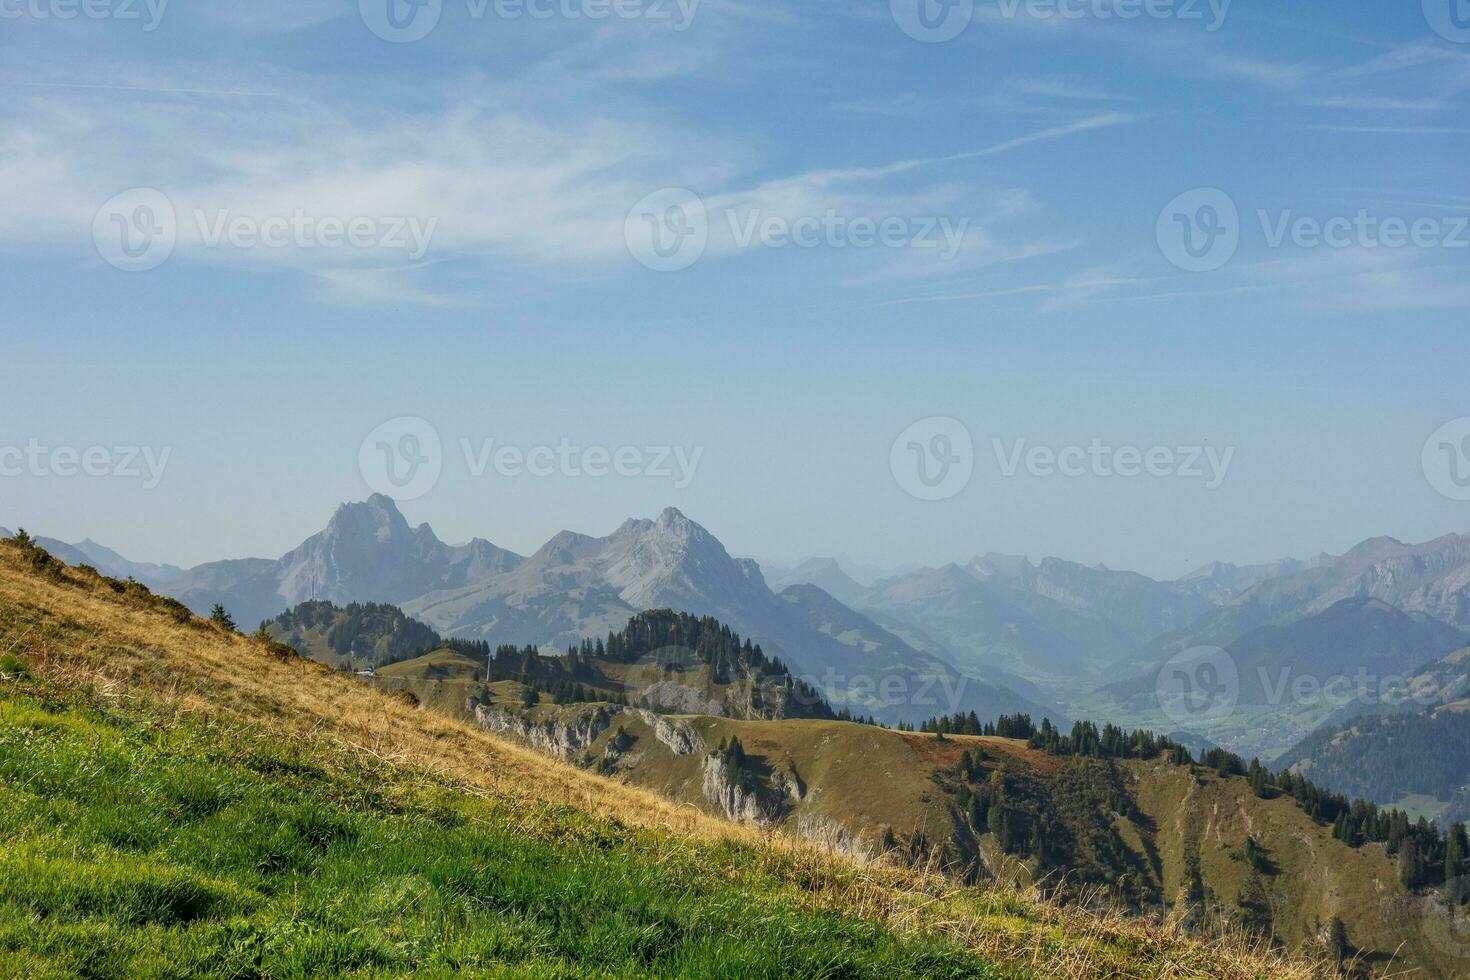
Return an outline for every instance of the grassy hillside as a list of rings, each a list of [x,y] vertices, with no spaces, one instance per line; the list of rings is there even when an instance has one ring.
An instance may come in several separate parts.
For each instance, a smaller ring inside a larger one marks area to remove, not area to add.
[[[1064,880],[1071,895],[1116,886],[1136,907],[1162,908],[1200,928],[1255,928],[1299,949],[1310,947],[1334,917],[1345,922],[1349,942],[1361,962],[1386,966],[1398,949],[1398,963],[1435,967],[1440,975],[1454,975],[1454,965],[1420,929],[1422,899],[1408,894],[1399,882],[1397,861],[1379,845],[1349,848],[1286,796],[1257,797],[1243,777],[1223,778],[1207,766],[1130,761],[1115,769],[1102,761],[1056,758],[1012,738],[923,735],[829,721],[792,719],[768,722],[693,716],[655,718],[698,737],[699,746],[679,753],[658,737],[646,715],[607,705],[615,719],[593,739],[569,741],[568,759],[717,815],[722,809],[707,791],[703,761],[709,749],[737,737],[752,760],[757,789],[769,789],[777,772],[799,776],[804,794],[798,802],[766,791],[765,821],[789,833],[857,855],[877,855],[889,833],[904,860],[947,862],[953,874],[1007,881]],[[978,759],[967,793],[989,782],[997,771],[1025,825],[1011,834],[1022,848],[971,818],[959,795],[961,756]],[[478,696],[547,730],[573,731],[590,706],[542,703],[526,711],[521,684],[477,685]],[[428,704],[454,699],[435,692],[464,690],[456,680],[426,681],[428,673],[453,666],[453,655],[443,652],[381,672],[373,683],[398,686],[408,674],[418,679],[412,688]],[[1047,840],[1040,861],[1027,853],[1026,839],[1034,827]],[[1248,847],[1258,847],[1265,858],[1257,867],[1245,859]]]
[[[1016,739],[950,735],[940,742],[931,736],[837,722],[808,720],[758,722],[706,717],[660,718],[697,735],[704,744],[682,754],[671,749],[642,717],[622,711],[601,735],[579,746],[571,758],[677,801],[718,814],[705,780],[705,752],[734,737],[751,760],[752,783],[767,802],[761,820],[785,832],[862,856],[882,854],[886,837],[898,859],[945,866],[951,876],[995,882],[1041,882],[1074,898],[1116,890],[1135,908],[1155,910],[1206,931],[1251,929],[1271,935],[1294,950],[1313,950],[1334,917],[1344,922],[1352,959],[1381,970],[1415,968],[1425,977],[1458,977],[1465,960],[1433,942],[1433,898],[1409,893],[1399,881],[1399,863],[1379,843],[1350,848],[1287,796],[1258,797],[1242,776],[1223,777],[1203,765],[1055,758]],[[1003,785],[1015,826],[1009,835],[970,816],[967,800],[994,780]],[[542,725],[570,730],[586,707],[542,704],[524,714]],[[804,791],[800,802],[781,798],[779,773],[798,775]],[[505,711],[518,712],[519,691],[511,684],[489,692]],[[969,781],[959,775],[963,755],[979,760]],[[614,762],[606,762],[615,739],[623,744]]]
[[[860,865],[749,831],[539,755],[262,642],[223,632],[139,588],[54,566],[0,544],[0,971],[0,976],[448,976],[578,976],[1309,977],[1310,967],[1222,943],[1203,945],[1139,923],[1057,909],[1008,892],[963,889],[903,870]]]

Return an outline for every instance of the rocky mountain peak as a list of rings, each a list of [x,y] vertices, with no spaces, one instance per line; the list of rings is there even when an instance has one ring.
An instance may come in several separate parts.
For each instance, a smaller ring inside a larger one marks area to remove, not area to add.
[[[360,537],[371,536],[382,542],[400,535],[407,536],[413,532],[392,498],[376,493],[365,501],[344,503],[337,508],[323,533],[330,537]]]
[[[1365,540],[1353,548],[1342,557],[1344,561],[1350,563],[1372,563],[1401,553],[1408,550],[1408,546],[1393,537],[1383,536]]]

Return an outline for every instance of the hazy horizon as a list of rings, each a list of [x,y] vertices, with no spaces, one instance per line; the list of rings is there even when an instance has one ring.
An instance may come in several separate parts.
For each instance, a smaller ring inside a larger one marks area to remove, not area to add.
[[[1407,544],[1423,543],[1446,535],[1470,533],[1470,528],[1452,528],[1422,537],[1408,537],[1390,532],[1346,536],[1341,545],[1302,552],[1240,557],[1208,557],[1181,571],[1135,568],[1101,559],[1088,561],[1073,554],[987,548],[949,555],[895,559],[865,555],[851,548],[796,554],[758,553],[739,546],[698,516],[669,504],[718,538],[733,557],[756,560],[765,571],[792,567],[811,559],[832,559],[894,574],[913,567],[937,568],[950,564],[962,564],[990,553],[1025,557],[1034,563],[1046,558],[1057,558],[1092,566],[1103,565],[1111,570],[1137,572],[1164,581],[1181,578],[1216,560],[1238,565],[1258,565],[1284,559],[1311,559],[1323,554],[1338,556],[1364,541],[1380,537],[1395,538]],[[272,537],[283,542],[279,547],[265,548],[255,552],[211,555],[198,561],[181,561],[168,554],[135,552],[118,546],[115,541],[92,534],[57,533],[59,529],[32,525],[0,516],[0,527],[12,531],[21,526],[33,535],[57,539],[72,544],[88,539],[113,550],[132,561],[189,567],[209,562],[245,558],[277,559],[326,526],[336,507],[323,511],[319,521],[298,538],[285,541],[285,532],[278,529]],[[449,545],[462,545],[476,537],[526,557],[563,530],[604,538],[627,520],[655,519],[663,509],[632,514],[608,526],[592,528],[570,524],[553,529],[538,538],[480,531],[465,535],[445,535],[432,515],[412,502],[395,504],[411,527],[428,524],[439,538]],[[340,501],[336,506],[363,502],[364,497]],[[300,523],[295,514],[290,525]],[[522,538],[531,543],[518,544]]]

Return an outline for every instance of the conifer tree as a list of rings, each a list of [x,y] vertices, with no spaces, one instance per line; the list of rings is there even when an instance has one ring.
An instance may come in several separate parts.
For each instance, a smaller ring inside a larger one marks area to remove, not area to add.
[[[217,626],[231,632],[238,632],[236,623],[222,604],[216,603],[213,607],[210,617],[210,621]]]

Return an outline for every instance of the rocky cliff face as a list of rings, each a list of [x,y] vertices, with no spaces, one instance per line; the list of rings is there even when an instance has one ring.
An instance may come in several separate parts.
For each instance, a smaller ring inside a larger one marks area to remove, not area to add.
[[[585,706],[568,714],[540,721],[535,721],[517,713],[472,699],[467,706],[479,726],[499,734],[508,734],[526,741],[538,750],[568,761],[575,758],[608,729],[618,713],[604,706]]]
[[[1263,582],[1238,598],[1234,605],[1255,605],[1267,611],[1274,623],[1285,623],[1325,610],[1347,598],[1374,598],[1413,612],[1422,612],[1461,628],[1470,627],[1470,534],[1451,534],[1423,544],[1406,544],[1391,538],[1371,538],[1329,563],[1300,573]]]
[[[652,730],[656,740],[668,747],[677,757],[705,751],[706,745],[704,740],[687,721],[673,720],[646,710],[639,710],[638,715]]]
[[[780,817],[780,804],[768,799],[757,785],[744,785],[732,776],[730,771],[721,758],[713,754],[705,757],[703,769],[703,791],[706,798],[722,810],[725,817],[734,822],[745,822],[766,826],[774,824]]]
[[[698,689],[672,681],[660,681],[646,687],[638,697],[638,704],[655,711],[679,714],[699,714],[715,716],[724,716],[725,712],[720,704],[707,699]]]
[[[870,843],[830,817],[808,813],[801,813],[791,828],[793,833],[827,851],[839,854],[860,862],[873,861],[878,855],[877,849]]]

